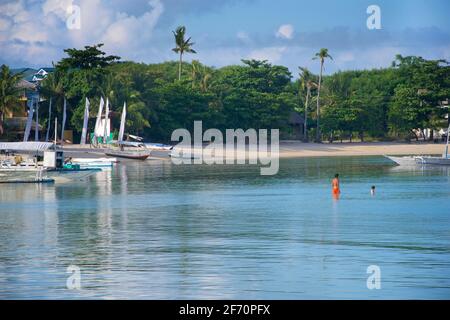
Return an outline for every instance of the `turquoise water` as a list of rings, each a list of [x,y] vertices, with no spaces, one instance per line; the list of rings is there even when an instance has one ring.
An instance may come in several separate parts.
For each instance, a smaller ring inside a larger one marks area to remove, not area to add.
[[[223,166],[173,165],[168,161],[124,162],[109,171],[99,173],[82,182],[50,185],[0,185],[0,298],[26,299],[37,298],[212,299],[341,299],[450,298],[450,169],[433,167],[402,170],[381,157],[281,159],[279,174],[273,177],[261,176],[257,166]],[[81,274],[81,290],[69,290],[66,286],[68,265],[79,266]],[[381,289],[368,290],[366,283],[368,265],[379,265]],[[335,172],[340,172],[342,195],[338,201],[331,198],[330,181]],[[377,193],[373,198],[370,194],[370,185],[376,185]]]

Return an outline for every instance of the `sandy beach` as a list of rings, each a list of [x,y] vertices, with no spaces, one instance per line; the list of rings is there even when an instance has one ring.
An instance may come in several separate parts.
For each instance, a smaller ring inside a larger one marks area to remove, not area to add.
[[[282,142],[280,145],[280,157],[316,157],[339,156],[360,156],[383,155],[442,155],[446,144],[440,143],[404,143],[388,142],[346,143],[335,143],[331,144],[327,143],[320,144],[295,142]]]
[[[442,155],[446,144],[440,143],[400,143],[394,142],[336,143],[331,144],[327,143],[318,144],[314,143],[304,143],[296,141],[280,141],[280,158],[299,157],[321,157],[344,156],[361,156],[384,155]],[[68,156],[77,157],[104,157],[103,150],[91,148],[87,145],[65,145],[64,148]],[[162,158],[168,158],[168,152],[164,151],[158,151],[154,150],[151,157]],[[242,155],[242,149],[237,152]],[[195,150],[193,153],[196,154]]]

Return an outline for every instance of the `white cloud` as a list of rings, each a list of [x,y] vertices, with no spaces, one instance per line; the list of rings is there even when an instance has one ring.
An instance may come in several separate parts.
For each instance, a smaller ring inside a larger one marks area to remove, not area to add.
[[[242,41],[246,42],[250,40],[250,38],[247,32],[241,31],[239,31],[236,35],[237,38]]]
[[[152,34],[152,31],[156,25],[164,9],[162,3],[158,0],[151,0],[149,3],[151,7],[151,10],[138,17],[121,13],[113,23],[109,25],[102,37],[101,41],[105,43],[107,48],[111,48],[120,54],[129,54],[131,50],[141,49],[146,46],[147,46]]]
[[[105,43],[105,51],[109,54],[116,54],[125,59],[147,60],[150,43],[153,36],[153,31],[164,11],[164,7],[161,0],[148,0],[146,9],[135,15],[125,13],[101,0],[79,0],[75,2],[71,0],[47,0],[39,2],[34,0],[21,0],[0,5],[0,59],[4,62],[15,65],[21,65],[38,66],[44,62],[48,66],[53,61],[59,60],[64,54],[63,49],[70,47],[79,47],[101,43]],[[66,10],[74,4],[80,6],[81,28],[69,30],[66,26],[66,20],[69,14]]]
[[[272,63],[276,63],[277,62],[281,59],[283,54],[286,50],[288,48],[284,47],[267,47],[258,49],[252,51],[248,56],[249,59],[262,60],[267,60]]]
[[[279,27],[277,32],[276,33],[276,37],[289,40],[293,38],[294,31],[294,27],[290,24],[284,24]]]

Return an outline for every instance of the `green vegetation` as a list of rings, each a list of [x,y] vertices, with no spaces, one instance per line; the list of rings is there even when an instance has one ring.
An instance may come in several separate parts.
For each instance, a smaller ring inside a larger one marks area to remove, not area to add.
[[[44,97],[52,98],[54,109],[59,116],[62,111],[62,99],[67,98],[69,127],[80,133],[82,124],[85,96],[91,100],[91,129],[96,117],[100,96],[110,99],[112,113],[120,114],[124,100],[128,106],[127,131],[157,141],[169,141],[173,129],[180,128],[192,129],[194,120],[203,120],[204,128],[213,127],[223,130],[227,128],[281,128],[281,138],[290,138],[289,115],[295,110],[306,119],[305,137],[316,136],[316,141],[327,140],[350,139],[356,136],[360,139],[400,139],[414,137],[413,129],[422,128],[438,129],[446,126],[444,115],[449,111],[439,107],[440,102],[450,97],[450,68],[447,62],[440,60],[426,60],[422,58],[397,56],[391,67],[382,69],[338,72],[327,76],[322,74],[324,61],[331,57],[326,49],[321,49],[316,56],[320,63],[320,74],[315,75],[305,68],[300,68],[300,78],[294,81],[287,67],[271,64],[266,61],[242,60],[242,64],[228,66],[217,69],[202,64],[194,59],[191,63],[182,62],[183,53],[194,52],[189,38],[185,40],[185,28],[179,27],[174,33],[176,44],[174,51],[180,54],[180,61],[150,64],[121,61],[115,56],[107,56],[100,49],[102,45],[88,46],[81,50],[73,49],[64,50],[68,56],[55,65],[55,72],[42,82],[41,93]],[[1,67],[0,117],[16,104],[18,77],[10,74],[6,66]],[[45,126],[48,99],[42,103],[40,119]],[[112,116],[113,127],[118,129],[120,116]],[[316,110],[309,110],[312,102],[317,104]]]
[[[10,69],[6,65],[2,65],[0,71],[0,137],[4,132],[4,126],[3,128],[5,114],[12,112],[17,109],[20,105],[20,101],[19,96],[21,91],[18,84],[22,76],[20,73],[13,75]]]

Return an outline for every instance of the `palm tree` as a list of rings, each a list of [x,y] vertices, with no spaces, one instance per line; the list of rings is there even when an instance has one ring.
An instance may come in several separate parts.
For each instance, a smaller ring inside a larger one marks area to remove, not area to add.
[[[64,75],[59,69],[55,69],[55,71],[49,74],[43,81],[40,89],[40,93],[45,97],[49,99],[52,98],[53,102],[55,106],[61,106],[62,107],[65,94],[63,79]]]
[[[182,57],[184,53],[194,53],[195,55],[196,51],[191,47],[195,44],[189,41],[191,40],[190,36],[186,41],[185,38],[186,29],[184,26],[180,26],[172,33],[174,34],[176,47],[172,49],[174,52],[179,54],[179,61],[178,80],[181,80],[182,62]]]
[[[40,89],[40,94],[49,100],[52,99],[52,105],[54,106],[55,114],[62,114],[63,110],[64,101],[66,92],[65,93],[64,80],[64,74],[59,68],[55,68],[54,72],[50,73],[42,82]],[[59,121],[60,125],[62,125],[62,121]],[[48,121],[52,121],[49,118]]]
[[[20,96],[19,94],[21,90],[18,85],[22,75],[21,73],[13,74],[7,65],[2,65],[0,69],[0,135],[3,135],[4,131],[3,125],[4,123],[4,115],[13,111],[17,109],[20,105]]]
[[[320,70],[318,86],[317,101],[317,111],[316,109],[317,115],[317,123],[316,138],[316,142],[320,142],[321,141],[321,137],[319,124],[320,112],[320,94],[322,77],[324,62],[326,58],[330,58],[332,61],[333,59],[328,53],[328,49],[324,48],[321,48],[319,52],[317,52],[313,58],[313,60],[319,59],[320,61]]]
[[[193,60],[192,63],[192,88],[195,88],[197,85],[197,81],[199,87],[202,92],[206,92],[208,89],[210,85],[209,86],[209,81],[212,77],[211,71],[204,65],[203,65],[197,60]]]
[[[305,107],[304,126],[304,139],[307,143],[308,139],[307,132],[307,119],[308,111],[309,99],[311,95],[311,90],[313,87],[317,87],[317,83],[315,81],[314,83],[315,78],[314,76],[307,68],[303,67],[299,67],[300,71],[299,75],[300,77],[300,90],[303,91],[306,89]]]

